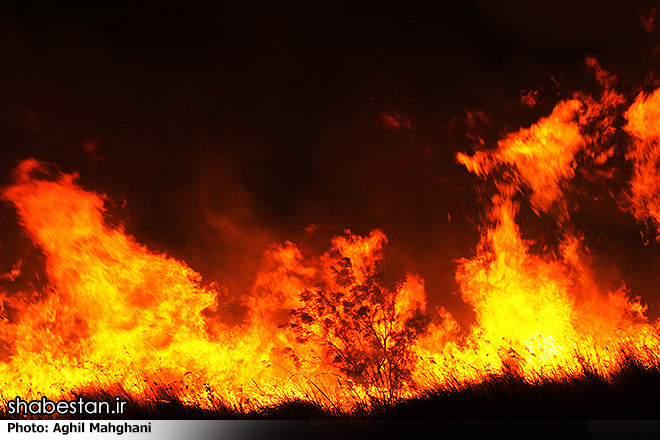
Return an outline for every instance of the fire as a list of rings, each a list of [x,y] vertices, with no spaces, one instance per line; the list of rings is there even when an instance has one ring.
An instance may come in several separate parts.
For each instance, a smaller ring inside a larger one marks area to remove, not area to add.
[[[317,388],[323,381],[323,347],[312,343],[301,346],[295,343],[295,334],[280,327],[293,308],[300,305],[300,292],[315,288],[319,277],[330,277],[331,268],[344,258],[351,262],[350,272],[357,285],[372,273],[386,239],[382,232],[376,231],[364,238],[350,234],[334,239],[332,251],[311,262],[305,262],[295,244],[286,243],[265,253],[264,270],[255,281],[251,295],[244,299],[250,311],[248,322],[235,329],[210,318],[222,289],[212,286],[202,288],[200,276],[185,264],[168,256],[150,251],[138,243],[120,227],[111,227],[105,223],[103,196],[83,190],[76,184],[74,175],[40,178],[34,176],[47,171],[36,160],[26,160],[16,170],[16,184],[3,192],[3,197],[15,206],[28,235],[42,250],[46,258],[49,287],[36,302],[31,292],[3,293],[2,341],[9,349],[2,362],[3,393],[6,397],[39,395],[58,396],[65,390],[81,389],[87,386],[119,387],[134,395],[148,397],[144,381],[174,384],[183,399],[201,405],[208,404],[206,390],[213,388],[229,400],[246,388],[258,387],[264,404],[291,395],[309,397],[310,380],[301,372],[291,373],[297,369],[318,376],[312,384]],[[401,296],[411,301],[415,295],[423,295],[423,290],[413,279],[405,285]],[[396,303],[397,313],[406,314],[406,303]],[[309,358],[319,359],[320,364],[303,361]]]
[[[582,244],[581,236],[570,225],[570,211],[563,195],[575,174],[576,154],[586,148],[591,139],[582,133],[584,124],[598,113],[620,104],[618,97],[606,92],[600,104],[586,98],[584,103],[577,99],[560,102],[550,115],[531,127],[509,135],[499,142],[496,151],[480,151],[471,156],[459,153],[456,159],[469,170],[483,177],[500,171],[496,178],[497,193],[492,199],[492,207],[475,258],[460,261],[456,276],[463,299],[474,307],[476,320],[463,346],[454,348],[458,365],[469,359],[469,365],[478,365],[466,376],[472,380],[503,371],[513,372],[527,379],[560,379],[569,375],[579,375],[587,367],[606,377],[616,371],[625,354],[634,355],[642,362],[652,363],[659,347],[657,331],[645,317],[646,306],[641,305],[639,298],[630,298],[624,286],[613,292],[602,291],[589,265],[588,250]],[[529,252],[533,241],[523,239],[516,221],[518,205],[513,199],[520,192],[527,195],[533,210],[552,215],[563,229],[557,250],[539,255]],[[642,104],[640,97],[627,113],[629,132],[652,131],[653,119],[639,120],[638,112],[653,112],[648,108],[640,110]],[[639,200],[639,170],[632,179],[632,200]],[[440,373],[446,376],[456,375],[457,365],[446,368],[446,363],[436,362],[442,366]],[[631,158],[642,148],[637,140]],[[652,180],[651,171],[647,165],[646,179]]]
[[[529,128],[510,135],[499,142],[497,152],[493,155],[480,151],[470,158],[460,152],[456,158],[471,171],[482,177],[490,173],[497,164],[505,164],[515,168],[515,177],[523,184],[531,189],[530,201],[535,208],[545,211],[549,209],[553,202],[559,199],[562,192],[559,183],[572,177],[574,173],[572,164],[575,154],[586,144],[574,119],[576,114],[583,104],[576,99],[562,102],[556,106],[551,115]]]
[[[464,330],[445,307],[428,311],[425,281],[418,275],[388,266],[383,254],[389,239],[378,229],[362,237],[348,231],[332,240],[328,252],[308,257],[292,242],[274,245],[263,253],[262,270],[241,302],[248,312],[242,324],[225,324],[215,312],[227,290],[216,284],[204,284],[201,276],[181,260],[148,249],[119,226],[108,223],[104,196],[81,188],[75,175],[49,172],[46,165],[29,158],[16,168],[13,184],[2,190],[2,198],[14,207],[24,231],[44,255],[48,284],[42,291],[0,291],[0,377],[3,398],[47,396],[55,399],[86,388],[117,389],[143,399],[155,398],[154,384],[166,386],[184,402],[209,407],[217,397],[230,404],[266,405],[293,398],[311,399],[336,408],[349,408],[371,397],[403,398],[443,384],[477,382],[491,375],[513,374],[527,381],[573,377],[591,370],[607,379],[621,367],[624,356],[635,356],[642,364],[653,365],[660,351],[658,331],[646,316],[646,306],[622,284],[609,291],[598,283],[581,233],[571,223],[572,206],[567,198],[580,165],[607,165],[613,150],[602,144],[615,130],[612,115],[624,101],[612,88],[615,81],[592,60],[590,64],[607,90],[597,101],[582,94],[558,103],[550,114],[531,126],[506,135],[490,150],[482,144],[474,154],[457,153],[457,162],[495,185],[474,257],[458,260],[456,274],[462,300],[474,309],[475,321]],[[660,184],[658,179],[660,90],[648,95],[641,93],[624,114],[627,123],[623,129],[632,138],[625,157],[632,165],[632,175],[621,208],[652,227],[660,226]],[[517,217],[522,203],[554,222],[560,235],[553,246],[524,236]],[[20,261],[2,279],[14,281],[22,269]]]
[[[655,122],[660,114],[660,94],[658,90],[648,96],[642,93],[638,96],[625,115],[628,122],[624,129],[634,138],[632,146],[626,157],[632,162],[634,169],[631,182],[630,199],[631,209],[636,219],[640,221],[650,221],[656,228],[660,223],[660,184],[657,178],[657,167],[660,156],[660,146],[658,142],[660,135],[660,129]]]

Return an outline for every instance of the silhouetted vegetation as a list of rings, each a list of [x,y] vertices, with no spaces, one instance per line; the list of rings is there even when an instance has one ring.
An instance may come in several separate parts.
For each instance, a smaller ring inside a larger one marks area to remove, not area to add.
[[[152,400],[134,398],[127,394],[120,394],[115,390],[88,390],[75,394],[87,400],[113,400],[116,395],[128,401],[125,414],[110,415],[64,416],[59,418],[82,419],[192,419],[287,420],[441,420],[474,419],[571,419],[575,420],[600,419],[656,419],[660,411],[660,365],[649,367],[643,366],[633,358],[628,358],[620,371],[610,380],[588,371],[579,376],[562,380],[541,380],[530,383],[517,374],[509,373],[492,376],[480,383],[462,386],[441,387],[428,391],[417,397],[392,401],[374,401],[368,406],[361,406],[351,411],[341,412],[321,402],[295,399],[260,407],[227,403],[213,397],[210,409],[184,403],[166,387],[159,389]],[[32,416],[9,416],[4,405],[0,409],[0,418],[26,419],[45,418]]]
[[[346,375],[360,384],[386,390],[386,399],[393,399],[404,384],[411,381],[410,374],[415,362],[415,356],[412,349],[415,340],[426,328],[431,320],[420,309],[401,311],[398,306],[398,297],[406,276],[402,271],[392,267],[382,267],[378,264],[372,273],[367,273],[363,282],[357,282],[350,260],[346,258],[333,267],[336,290],[320,283],[314,291],[304,291],[301,295],[303,306],[291,312],[291,320],[282,327],[294,329],[299,343],[316,342],[325,348],[333,363]]]

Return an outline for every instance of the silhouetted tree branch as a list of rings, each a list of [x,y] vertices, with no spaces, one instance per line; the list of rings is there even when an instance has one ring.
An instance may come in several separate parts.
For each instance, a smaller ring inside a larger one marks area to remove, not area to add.
[[[428,327],[429,319],[420,308],[411,309],[398,307],[396,302],[401,300],[399,293],[406,279],[405,273],[392,267],[382,268],[380,264],[367,274],[362,284],[357,282],[349,259],[345,258],[332,268],[334,275],[334,284],[332,289],[324,283],[319,284],[315,290],[302,292],[300,296],[303,306],[291,311],[290,320],[283,326],[294,330],[300,343],[313,341],[325,347],[328,356],[337,367],[356,382],[386,390],[391,399],[403,385],[411,380],[411,369],[416,361],[412,348],[416,338]]]

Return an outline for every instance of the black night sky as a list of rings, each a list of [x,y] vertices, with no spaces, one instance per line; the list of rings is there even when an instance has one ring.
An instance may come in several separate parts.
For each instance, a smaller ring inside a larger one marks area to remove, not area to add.
[[[426,279],[431,304],[448,304],[460,317],[463,312],[453,279],[456,258],[473,256],[481,215],[475,178],[453,160],[457,151],[470,151],[474,142],[465,133],[475,133],[491,146],[505,133],[529,125],[579,89],[594,94],[598,86],[583,64],[589,54],[620,78],[619,88],[633,97],[645,87],[657,86],[658,32],[645,30],[642,22],[653,16],[654,2],[567,1],[551,2],[421,1],[336,1],[329,2],[45,2],[3,1],[0,10],[0,184],[10,184],[12,168],[29,156],[57,165],[64,172],[78,172],[85,188],[108,194],[110,211],[140,243],[183,259],[196,270],[240,295],[253,279],[261,253],[272,243],[291,240],[310,250],[327,250],[329,237],[347,228],[362,234],[381,227],[390,239],[392,257]],[[605,265],[615,262],[627,284],[650,303],[650,312],[657,313],[660,284],[651,275],[658,248],[643,247],[638,224],[621,216],[616,225],[603,221],[587,238],[607,234],[612,240],[601,242]],[[2,271],[6,270],[21,254],[10,208],[2,207]],[[533,108],[521,104],[520,96],[531,90],[539,91],[539,104]],[[466,115],[479,109],[484,119],[469,125]],[[309,238],[304,229],[312,223],[319,229]]]

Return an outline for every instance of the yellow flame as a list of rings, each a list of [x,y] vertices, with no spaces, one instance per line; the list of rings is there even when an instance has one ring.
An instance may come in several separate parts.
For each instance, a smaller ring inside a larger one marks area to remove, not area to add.
[[[220,321],[216,312],[225,291],[218,285],[203,286],[200,275],[181,261],[147,249],[120,227],[107,224],[103,196],[80,188],[74,175],[50,175],[42,164],[32,159],[18,165],[13,185],[2,190],[2,197],[16,208],[22,227],[44,254],[49,285],[41,292],[0,292],[0,375],[3,397],[45,395],[56,399],[83,387],[120,388],[136,396],[147,398],[153,381],[169,384],[182,401],[211,406],[211,392],[231,403],[267,404],[298,396],[348,408],[374,392],[374,384],[354,380],[364,366],[358,365],[349,373],[334,359],[345,344],[371,342],[358,348],[375,363],[376,372],[398,352],[402,357],[414,354],[402,368],[401,394],[407,396],[438,384],[475,382],[493,374],[514,374],[531,381],[541,377],[559,379],[583,373],[586,367],[607,377],[618,370],[624,352],[635,355],[640,362],[652,363],[659,352],[657,329],[645,317],[646,307],[623,286],[614,292],[601,289],[589,265],[589,253],[577,232],[565,229],[557,248],[541,254],[531,252],[532,239],[524,238],[517,223],[517,194],[528,192],[533,209],[555,213],[562,226],[570,223],[563,193],[575,174],[575,157],[592,139],[581,132],[600,106],[611,108],[621,104],[621,96],[609,91],[599,104],[576,99],[560,102],[549,116],[500,140],[495,150],[457,155],[457,160],[480,177],[492,175],[497,187],[475,256],[459,260],[456,275],[462,299],[475,310],[475,322],[463,331],[449,311],[441,306],[436,321],[425,327],[423,316],[427,305],[424,279],[409,273],[390,285],[377,279],[388,237],[378,229],[363,237],[348,232],[332,240],[330,249],[321,255],[305,257],[293,242],[274,246],[263,254],[263,268],[241,301],[248,311],[244,322],[233,326]],[[636,218],[660,223],[660,209],[658,180],[660,91],[639,96],[626,113],[626,130],[634,139],[627,157],[633,165],[629,204]],[[354,332],[356,341],[348,341],[335,331],[338,327]],[[299,316],[308,334],[292,324],[292,316]],[[335,303],[321,304],[331,296]]]

